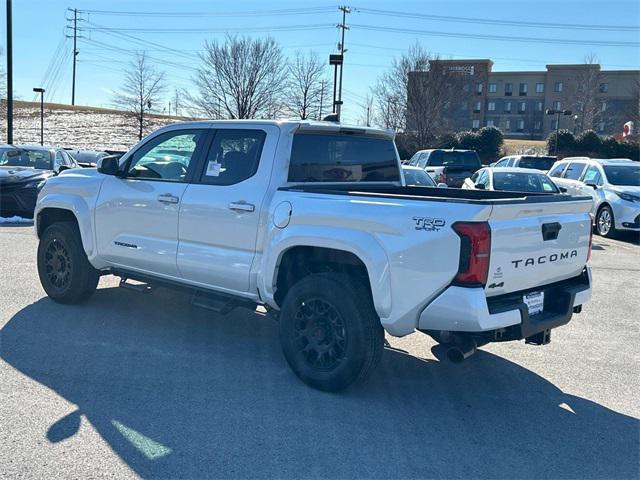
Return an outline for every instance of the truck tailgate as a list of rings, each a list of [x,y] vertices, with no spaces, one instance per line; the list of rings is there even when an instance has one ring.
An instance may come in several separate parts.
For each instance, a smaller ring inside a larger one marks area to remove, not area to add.
[[[495,204],[490,214],[489,223],[491,230],[491,251],[488,276],[485,289],[487,297],[529,289],[577,276],[581,273],[587,260],[590,246],[591,224],[590,214],[591,200],[583,197],[571,201],[518,204]]]

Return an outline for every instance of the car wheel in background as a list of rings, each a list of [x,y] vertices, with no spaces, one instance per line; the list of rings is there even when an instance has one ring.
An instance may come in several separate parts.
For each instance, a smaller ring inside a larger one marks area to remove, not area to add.
[[[598,211],[595,222],[596,230],[598,234],[604,237],[610,238],[614,235],[615,231],[615,226],[613,214],[611,207],[607,205],[603,205]]]

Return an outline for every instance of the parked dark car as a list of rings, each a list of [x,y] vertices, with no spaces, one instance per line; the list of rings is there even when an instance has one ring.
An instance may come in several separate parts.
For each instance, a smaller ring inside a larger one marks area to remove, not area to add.
[[[104,151],[90,150],[70,150],[68,151],[81,167],[85,168],[89,168],[96,167],[99,159],[103,158],[110,155]]]
[[[0,216],[17,216],[32,218],[38,194],[47,179],[66,169],[77,168],[78,164],[67,152],[59,148],[25,145],[0,145]]]
[[[409,160],[408,164],[422,168],[433,178],[436,183],[445,183],[450,187],[461,187],[465,179],[472,175],[482,166],[477,152],[472,150],[452,150],[433,149],[419,151]]]

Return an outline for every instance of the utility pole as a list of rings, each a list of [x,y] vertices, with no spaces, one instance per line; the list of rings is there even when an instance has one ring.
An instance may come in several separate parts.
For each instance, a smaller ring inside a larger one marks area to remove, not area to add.
[[[175,99],[174,104],[175,112],[175,116],[179,116],[178,115],[179,95],[178,90],[179,89],[175,88]]]
[[[326,82],[326,80],[322,80],[321,83],[320,99],[319,104],[319,109],[318,120],[322,120],[323,104],[324,94]]]
[[[7,46],[7,144],[13,144],[13,87],[12,36],[12,0],[7,0],[6,5],[6,24]]]
[[[76,58],[78,54],[77,45],[77,41],[78,37],[77,32],[77,24],[78,20],[77,13],[77,8],[73,8],[73,19],[67,19],[68,21],[72,21],[72,26],[67,26],[73,30],[73,49],[72,62],[73,66],[72,81],[72,95],[71,104],[75,106],[75,97],[76,75]]]
[[[351,13],[351,8],[343,5],[338,8],[342,11],[342,23],[336,26],[341,29],[341,34],[340,53],[342,57],[342,61],[344,58],[345,48],[345,30],[348,30],[349,28],[346,24],[346,14]],[[338,98],[337,105],[337,109],[338,121],[340,118],[342,103],[342,91],[343,69],[343,61],[340,66],[339,83]]]

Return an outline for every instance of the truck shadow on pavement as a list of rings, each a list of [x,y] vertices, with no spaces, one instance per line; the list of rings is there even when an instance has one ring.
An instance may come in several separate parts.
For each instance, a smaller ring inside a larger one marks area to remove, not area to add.
[[[632,478],[638,475],[639,449],[639,421],[585,399],[566,394],[537,374],[490,353],[480,352],[463,365],[420,359],[389,348],[371,381],[336,395],[315,391],[300,383],[290,371],[280,351],[275,321],[239,309],[224,318],[189,306],[189,296],[164,289],[143,295],[115,288],[101,288],[86,305],[60,306],[44,298],[18,312],[0,332],[0,359],[78,406],[75,412],[42,425],[42,435],[53,443],[64,441],[77,433],[83,415],[123,461],[142,477],[306,478],[313,477],[406,478],[410,477],[575,478]]]

